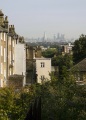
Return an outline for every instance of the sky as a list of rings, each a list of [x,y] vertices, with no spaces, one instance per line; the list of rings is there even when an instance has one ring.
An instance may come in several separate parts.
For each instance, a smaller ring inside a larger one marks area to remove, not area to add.
[[[10,25],[13,24],[15,25],[16,32],[20,35],[25,36],[23,37],[33,38],[31,37],[35,38],[42,37],[45,31],[47,37],[53,37],[53,35],[58,33],[65,34],[65,37],[68,38],[80,38],[78,37],[82,34],[86,34],[86,0],[0,0],[0,9],[2,9],[3,13],[8,16],[9,23]]]

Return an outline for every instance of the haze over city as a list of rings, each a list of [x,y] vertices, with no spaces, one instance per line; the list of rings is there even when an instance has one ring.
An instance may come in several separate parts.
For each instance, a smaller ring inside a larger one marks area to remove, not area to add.
[[[53,37],[54,34],[60,33],[65,34],[65,37],[68,38],[78,38],[82,33],[85,34],[86,34],[86,14],[85,16],[86,10],[86,0],[34,0],[2,0],[0,2],[0,8],[8,17],[10,24],[14,24],[17,32],[25,37],[31,38],[31,37],[35,38],[44,36],[43,35],[45,31],[48,38],[49,37]]]

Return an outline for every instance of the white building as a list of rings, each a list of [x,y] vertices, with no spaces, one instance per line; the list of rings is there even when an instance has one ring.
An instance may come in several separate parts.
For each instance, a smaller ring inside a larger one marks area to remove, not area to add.
[[[49,73],[51,73],[51,59],[49,58],[35,58],[36,62],[36,69],[37,79],[37,83],[42,83],[44,81],[50,80],[50,76]]]
[[[26,83],[26,51],[25,44],[21,42],[17,41],[17,43],[15,45],[15,60],[14,73],[19,75],[23,75],[24,76],[23,85],[23,87]]]
[[[72,54],[72,49],[74,45],[73,45],[70,43],[66,44],[68,45],[61,45],[62,47],[62,54],[64,54],[68,53]]]

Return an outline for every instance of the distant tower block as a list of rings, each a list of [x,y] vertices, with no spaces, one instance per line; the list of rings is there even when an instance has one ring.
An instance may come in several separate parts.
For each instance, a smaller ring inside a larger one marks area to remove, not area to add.
[[[44,33],[43,40],[45,41],[47,39],[45,31]]]
[[[64,34],[61,34],[61,39],[64,40]]]
[[[60,38],[60,34],[58,33],[57,35],[57,39],[59,39]]]
[[[54,33],[53,39],[54,37],[54,42],[56,39],[56,35]]]

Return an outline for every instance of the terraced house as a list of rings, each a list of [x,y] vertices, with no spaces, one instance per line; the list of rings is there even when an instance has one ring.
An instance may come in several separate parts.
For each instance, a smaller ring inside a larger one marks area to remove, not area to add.
[[[4,15],[2,11],[0,9],[0,87],[3,87],[7,85],[8,83],[8,78],[9,76],[14,74],[16,73],[15,68],[16,70],[15,65],[15,60],[16,62],[15,55],[15,50],[17,49],[15,49],[18,42],[17,41],[21,40],[21,37],[16,34],[14,25],[9,25],[8,18],[6,15],[4,18]]]
[[[8,21],[6,16],[4,20],[4,13],[3,15],[2,11],[0,11],[0,86],[2,87],[6,84],[7,76],[8,76],[7,73],[8,69],[7,71],[8,68],[7,65],[8,67],[7,62],[7,38],[8,34],[7,36],[8,30]]]

